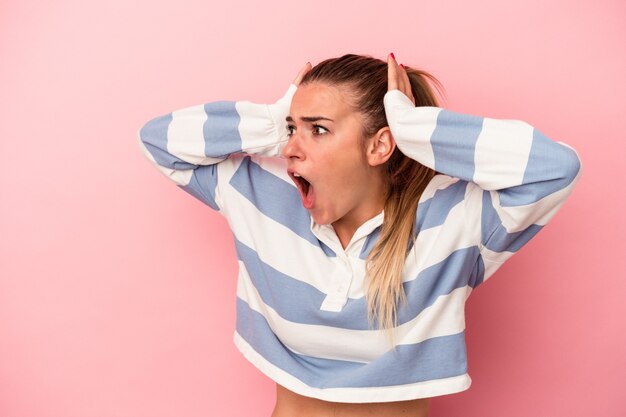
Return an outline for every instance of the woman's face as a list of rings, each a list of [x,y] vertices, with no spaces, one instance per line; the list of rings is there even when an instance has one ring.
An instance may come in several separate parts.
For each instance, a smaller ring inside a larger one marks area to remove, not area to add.
[[[290,139],[283,149],[283,156],[288,159],[288,173],[300,191],[303,204],[318,224],[330,224],[342,219],[347,225],[355,222],[359,224],[381,211],[383,207],[377,187],[380,183],[380,173],[373,159],[366,156],[366,150],[370,143],[369,138],[363,146],[359,141],[362,124],[362,116],[350,108],[346,100],[346,89],[315,82],[299,86],[292,98],[290,113],[287,120]]]

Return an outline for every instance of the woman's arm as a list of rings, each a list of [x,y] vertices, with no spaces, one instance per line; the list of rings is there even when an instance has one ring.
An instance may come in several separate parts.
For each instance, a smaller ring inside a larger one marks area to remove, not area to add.
[[[480,254],[493,263],[500,264],[514,253],[539,231],[554,215],[572,191],[582,172],[582,164],[575,150],[565,143],[553,141],[529,124],[518,120],[502,120],[463,114],[436,107],[415,107],[412,101],[400,90],[394,89],[385,93],[384,102],[387,119],[397,146],[404,154],[441,173],[469,182],[466,198],[472,200],[465,203],[479,205],[480,219],[466,219],[477,224],[468,226],[477,231]],[[496,269],[491,267],[489,275]]]
[[[567,144],[553,141],[529,124],[518,120],[501,120],[458,113],[437,107],[415,107],[408,97],[398,89],[386,92],[384,101],[389,124],[397,146],[406,155],[439,172],[471,182],[479,186],[482,190],[493,191],[492,199],[501,213],[506,216],[503,220],[507,229],[524,229],[545,216],[548,212],[552,213],[553,206],[563,201],[572,190],[582,171],[581,162],[575,150]],[[548,206],[537,204],[559,192],[559,197],[551,201]]]
[[[215,210],[221,210],[222,206],[218,184],[218,165],[234,153],[256,154],[266,156],[278,156],[282,146],[288,139],[285,118],[288,114],[292,97],[297,87],[293,82],[283,97],[273,104],[258,104],[243,100],[237,101],[217,101],[181,109],[155,118],[147,122],[138,132],[139,143],[143,153],[158,169],[178,186]]]

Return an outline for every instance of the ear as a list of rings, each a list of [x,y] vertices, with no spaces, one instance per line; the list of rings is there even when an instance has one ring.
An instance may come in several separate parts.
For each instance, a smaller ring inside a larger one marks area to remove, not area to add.
[[[383,164],[390,158],[396,146],[395,140],[392,135],[389,127],[386,126],[378,130],[378,132],[368,139],[366,150],[366,157],[368,162],[371,166],[375,166]]]

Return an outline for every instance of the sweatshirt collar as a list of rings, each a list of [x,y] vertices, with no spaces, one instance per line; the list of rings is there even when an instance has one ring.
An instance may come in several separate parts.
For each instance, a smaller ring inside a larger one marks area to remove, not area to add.
[[[315,222],[312,216],[310,218],[310,226],[311,230],[315,236],[334,250],[339,249],[343,250],[341,244],[332,224],[319,224]],[[384,217],[384,208],[382,211],[370,219],[366,221],[358,227],[345,250],[349,250],[354,243],[367,236],[383,223]]]

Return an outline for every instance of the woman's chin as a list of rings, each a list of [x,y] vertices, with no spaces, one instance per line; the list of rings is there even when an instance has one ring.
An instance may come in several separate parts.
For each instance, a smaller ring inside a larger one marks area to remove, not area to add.
[[[317,224],[321,224],[326,225],[333,227],[334,227],[334,224],[340,219],[334,218],[327,216],[324,217],[319,219],[319,221],[316,219],[314,219]]]
[[[311,209],[308,210],[315,223],[322,225],[320,224],[327,225],[329,224],[333,221],[329,217],[323,213],[321,213],[317,210]]]

